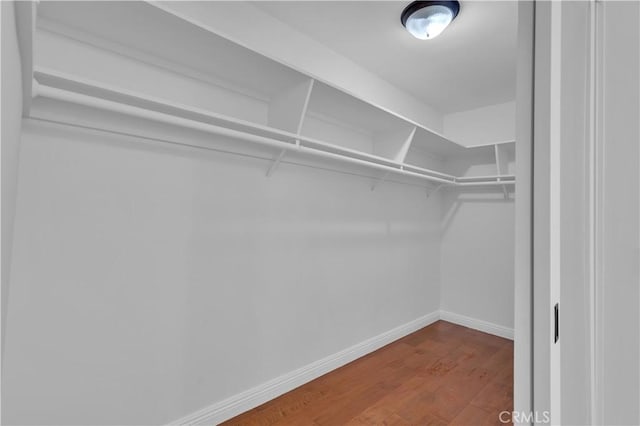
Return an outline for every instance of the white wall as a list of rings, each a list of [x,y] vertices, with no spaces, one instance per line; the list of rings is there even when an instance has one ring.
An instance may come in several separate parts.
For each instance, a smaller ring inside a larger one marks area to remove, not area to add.
[[[613,1],[600,4],[602,24],[599,34],[602,50],[598,82],[601,89],[597,107],[601,112],[599,126],[602,132],[597,140],[600,167],[596,176],[600,193],[597,215],[600,232],[596,241],[600,255],[598,269],[596,318],[599,322],[596,332],[598,346],[596,355],[599,390],[599,402],[600,420],[602,424],[640,424],[640,177],[638,165],[640,161],[639,141],[640,137],[640,84],[638,78],[640,71],[640,4],[636,2],[621,2]]]
[[[493,105],[491,105],[471,110],[458,112],[450,114],[444,116],[443,122],[445,136],[458,143],[464,146],[484,145],[499,142],[511,141],[515,140],[515,101]]]
[[[514,323],[514,272],[515,216],[513,199],[505,200],[501,189],[490,191],[484,190],[460,192],[454,191],[447,192],[443,200],[443,212],[441,254],[441,310],[482,321],[512,330]]]
[[[474,320],[487,323],[488,329],[511,337],[513,333],[514,323],[515,208],[513,186],[509,186],[506,200],[502,187],[480,188],[467,188],[463,191],[446,190],[442,204],[441,269],[441,310]],[[484,157],[462,158],[449,162],[448,166],[461,175],[493,175],[497,173],[495,155],[485,155]],[[514,158],[508,158],[507,164],[509,171],[514,169]]]
[[[20,139],[22,108],[22,92],[20,58],[17,39],[15,17],[14,2],[4,0],[1,4],[2,34],[2,44],[1,49],[2,55],[1,84],[2,98],[1,113],[2,117],[1,128],[2,187],[1,191],[2,205],[1,281],[2,317],[2,345],[4,351],[4,343],[9,293],[9,286],[15,205],[17,180],[18,158]]]
[[[25,129],[20,163],[11,308],[9,312],[3,388],[3,424],[163,424],[438,309],[439,299],[439,198],[427,199],[421,189],[388,183],[371,192],[368,179],[282,164],[273,177],[265,178],[267,162],[186,148],[171,147],[29,123]]]

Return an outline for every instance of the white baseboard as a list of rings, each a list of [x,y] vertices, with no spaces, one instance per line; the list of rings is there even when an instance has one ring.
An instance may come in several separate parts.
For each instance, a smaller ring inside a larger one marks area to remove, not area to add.
[[[494,335],[512,340],[514,339],[514,332],[513,328],[509,328],[485,321],[450,312],[441,310],[440,313],[440,319],[456,324],[460,325]]]
[[[346,364],[426,326],[440,319],[440,312],[436,311],[357,344],[344,350],[329,356],[255,387],[204,408],[169,424],[171,425],[186,425],[217,424],[258,406],[287,392]]]

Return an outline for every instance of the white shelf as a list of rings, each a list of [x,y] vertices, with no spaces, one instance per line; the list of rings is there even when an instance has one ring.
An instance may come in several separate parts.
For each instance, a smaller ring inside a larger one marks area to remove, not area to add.
[[[329,141],[330,143],[399,162],[403,162],[415,131],[415,126],[401,119],[327,85],[315,82],[302,130],[302,135]]]
[[[495,145],[495,151],[497,171],[498,174],[511,174],[515,173],[515,142],[513,141],[500,143]]]
[[[282,111],[283,99],[292,100],[291,95],[297,88],[309,84],[310,78],[283,65],[233,43],[224,38],[189,23],[144,2],[43,2],[39,5],[35,51],[36,66],[78,76],[127,91],[133,91],[174,103],[188,105],[259,124],[290,130],[287,120],[272,119]]]
[[[406,158],[405,162],[414,165],[461,177],[468,176],[483,176],[495,174],[494,145],[477,146],[467,148],[453,143],[442,136],[419,128],[414,138],[413,143]]]
[[[38,7],[38,20],[57,24],[58,28],[64,27],[71,33],[94,36],[86,41],[107,40],[114,47],[120,48],[124,47],[135,53],[137,59],[160,58],[188,69],[196,70],[210,78],[222,80],[230,87],[266,98],[271,98],[308,79],[303,74],[190,23],[145,2],[139,1],[113,2],[109,1],[93,2],[89,1],[77,2],[41,2]]]
[[[508,159],[514,148],[489,146],[465,148],[430,130],[410,122],[232,42],[218,35],[144,2],[43,2],[39,5],[34,47],[34,78],[41,87],[34,93],[67,102],[71,102],[247,140],[280,149],[279,160],[290,150],[376,169],[452,186],[512,184]],[[498,175],[486,172],[470,181],[451,164],[462,159],[472,162],[489,154],[500,156]]]

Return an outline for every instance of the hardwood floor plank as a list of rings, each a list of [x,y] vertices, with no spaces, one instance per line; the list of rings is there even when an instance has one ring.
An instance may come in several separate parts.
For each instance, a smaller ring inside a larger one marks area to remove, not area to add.
[[[393,426],[411,426],[411,423],[401,417],[392,411],[384,408],[376,409],[367,410],[347,423],[345,425],[354,426],[370,425]]]
[[[482,408],[473,405],[469,405],[453,419],[450,425],[459,426],[481,426],[502,424],[496,414],[492,411],[488,411]]]
[[[471,401],[471,405],[487,409],[496,410],[501,410],[512,411],[512,387],[503,385],[498,383],[490,383]]]
[[[436,391],[419,392],[398,411],[399,415],[412,423],[416,425],[422,425],[429,421],[433,422],[437,419],[441,419],[446,425],[461,411],[468,405],[467,401],[446,387],[440,386]]]
[[[443,321],[439,321],[399,340],[224,423],[224,425],[309,425],[313,426],[356,425],[482,425],[501,424],[498,417],[500,411],[512,411],[513,375],[513,343],[505,339]]]
[[[333,405],[330,409],[326,409],[318,416],[314,419],[315,423],[321,426],[325,426],[343,425],[355,417],[382,398],[390,391],[380,384],[377,384],[373,386],[356,393],[346,395],[340,404]]]

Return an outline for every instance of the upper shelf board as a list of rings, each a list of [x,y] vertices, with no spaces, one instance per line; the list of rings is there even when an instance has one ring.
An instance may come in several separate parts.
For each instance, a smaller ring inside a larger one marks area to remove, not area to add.
[[[116,2],[112,1],[49,1],[38,4],[38,17],[46,21],[99,37],[127,48],[165,59],[255,93],[267,100],[295,85],[303,83],[308,77],[288,67],[234,43],[218,35],[190,23],[145,2],[137,1]]]
[[[409,123],[369,104],[334,88],[322,83],[316,82],[312,92],[308,109],[311,114],[315,113],[319,115],[333,120],[347,123],[353,127],[375,134],[378,133],[395,132],[412,127]]]

